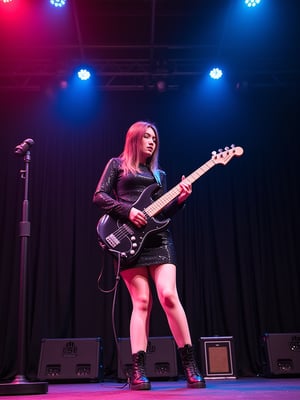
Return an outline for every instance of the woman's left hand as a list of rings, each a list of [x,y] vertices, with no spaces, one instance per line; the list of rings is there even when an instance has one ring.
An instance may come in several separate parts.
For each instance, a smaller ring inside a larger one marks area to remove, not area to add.
[[[183,202],[191,195],[192,191],[192,184],[185,180],[185,176],[183,174],[182,179],[182,180],[179,185],[181,190],[181,191],[178,197],[178,203],[180,204]]]

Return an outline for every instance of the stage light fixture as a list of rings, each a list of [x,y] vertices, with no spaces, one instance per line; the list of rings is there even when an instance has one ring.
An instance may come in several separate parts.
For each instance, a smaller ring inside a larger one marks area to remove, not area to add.
[[[64,6],[65,6],[66,2],[66,0],[50,0],[50,4],[54,6],[55,7],[60,8]]]
[[[262,0],[245,0],[245,3],[249,8],[257,6],[261,1]]]
[[[85,81],[89,79],[90,79],[91,75],[90,71],[84,68],[83,68],[79,70],[77,74],[79,78],[80,79]]]
[[[4,4],[12,2],[12,0],[2,0],[2,1]]]
[[[222,70],[218,68],[213,68],[210,72],[209,74],[211,78],[217,80],[221,78],[223,74]]]

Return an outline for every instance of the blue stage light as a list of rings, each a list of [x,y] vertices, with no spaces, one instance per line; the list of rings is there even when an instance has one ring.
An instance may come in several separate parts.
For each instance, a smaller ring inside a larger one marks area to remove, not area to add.
[[[55,7],[61,7],[65,6],[66,2],[66,0],[50,0],[50,4],[54,6]]]
[[[86,69],[83,68],[79,70],[77,74],[80,79],[86,81],[84,80],[88,80],[91,76],[91,72]]]
[[[221,78],[223,74],[222,70],[218,68],[213,68],[210,72],[209,74],[211,78],[216,80]]]
[[[250,7],[254,7],[258,5],[261,1],[262,0],[245,0],[245,4],[250,8]]]

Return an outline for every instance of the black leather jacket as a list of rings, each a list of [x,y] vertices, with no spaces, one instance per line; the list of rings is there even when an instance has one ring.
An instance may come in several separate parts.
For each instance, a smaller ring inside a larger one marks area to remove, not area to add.
[[[121,158],[112,158],[107,164],[103,173],[98,183],[94,194],[93,201],[101,210],[103,214],[109,214],[116,218],[128,219],[129,213],[133,205],[138,199],[144,190],[146,188],[150,185],[156,183],[155,177],[147,166],[140,165],[140,172],[135,175],[132,174],[124,175],[121,165]],[[165,172],[159,169],[160,182],[158,190],[152,195],[152,199],[155,200],[161,196],[167,191],[166,176]],[[162,218],[170,218],[182,205],[178,205],[177,198],[175,198],[169,205],[165,207],[161,215]],[[149,198],[149,205],[151,201]]]

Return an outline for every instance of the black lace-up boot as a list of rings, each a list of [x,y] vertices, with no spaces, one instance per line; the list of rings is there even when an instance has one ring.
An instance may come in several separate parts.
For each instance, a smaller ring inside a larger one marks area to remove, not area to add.
[[[132,375],[131,382],[130,386],[131,390],[147,390],[151,389],[151,385],[148,379],[145,374],[145,360],[146,354],[144,351],[140,351],[132,355],[133,364],[132,367]]]
[[[206,384],[204,379],[200,373],[196,363],[196,362],[192,345],[186,345],[182,348],[178,349],[181,359],[184,371],[187,381],[187,386],[190,388],[205,388]]]

